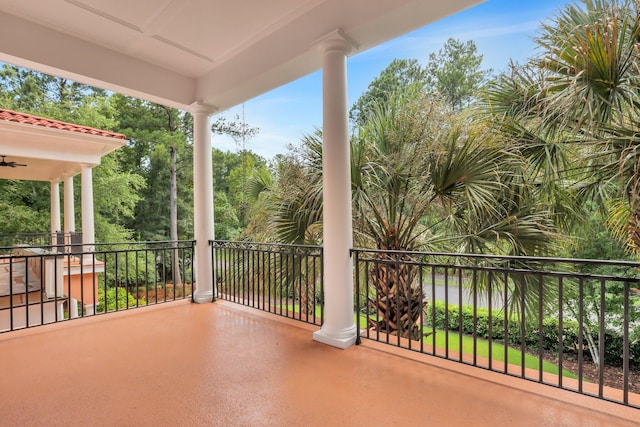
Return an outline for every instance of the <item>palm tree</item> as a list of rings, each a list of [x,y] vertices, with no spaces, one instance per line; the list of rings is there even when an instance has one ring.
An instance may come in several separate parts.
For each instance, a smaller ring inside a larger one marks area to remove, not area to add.
[[[368,304],[374,315],[369,326],[388,333],[415,339],[421,338],[420,315],[427,305],[421,286],[416,280],[417,270],[406,265],[411,258],[406,252],[433,249],[458,249],[473,253],[490,247],[501,252],[532,255],[550,242],[552,237],[543,214],[531,215],[523,210],[531,203],[523,201],[530,194],[521,188],[526,183],[513,179],[511,172],[518,168],[519,157],[492,142],[490,135],[481,128],[473,128],[465,116],[453,116],[445,104],[417,92],[393,96],[383,104],[379,104],[351,140],[351,169],[355,246],[382,249],[366,274],[370,288]],[[269,222],[275,240],[287,243],[311,243],[310,239],[317,239],[321,230],[322,204],[322,143],[320,132],[305,137],[301,148],[280,167],[278,178],[264,195],[269,200],[271,215]],[[258,185],[263,190],[268,186]]]
[[[484,100],[496,129],[512,145],[516,146],[531,163],[532,179],[539,183],[543,194],[549,195],[548,204],[555,207],[556,219],[568,227],[586,200],[593,200],[608,212],[610,229],[627,243],[629,249],[640,256],[640,165],[638,132],[640,128],[640,44],[640,12],[637,1],[585,0],[583,8],[576,4],[566,6],[550,23],[543,25],[543,32],[537,41],[541,49],[540,55],[524,66],[513,66],[510,74],[504,74],[488,86]]]
[[[626,245],[630,252],[640,255],[640,84],[640,5],[637,1],[599,0],[584,0],[582,6],[575,4],[566,6],[550,23],[543,25],[543,34],[537,39],[541,54],[524,66],[513,66],[510,74],[503,74],[488,87],[483,100],[491,122],[507,144],[517,148],[530,163],[529,177],[548,195],[548,204],[554,207],[555,218],[569,229],[580,213],[579,206],[598,205],[609,218],[608,226]],[[584,320],[584,337],[597,363],[598,354],[592,331],[599,328],[586,316]]]

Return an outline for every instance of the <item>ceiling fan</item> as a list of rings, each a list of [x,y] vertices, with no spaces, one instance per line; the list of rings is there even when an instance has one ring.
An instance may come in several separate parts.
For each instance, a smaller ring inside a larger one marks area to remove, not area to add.
[[[26,164],[16,163],[15,161],[11,161],[7,162],[5,159],[6,156],[4,155],[0,155],[0,156],[2,159],[0,162],[0,167],[10,167],[23,166],[27,166]]]

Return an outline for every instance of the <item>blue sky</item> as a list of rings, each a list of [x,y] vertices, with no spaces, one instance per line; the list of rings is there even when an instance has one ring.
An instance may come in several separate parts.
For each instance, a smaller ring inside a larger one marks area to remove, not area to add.
[[[369,83],[395,58],[414,58],[424,64],[431,52],[437,52],[450,36],[464,41],[472,40],[476,43],[479,53],[483,55],[483,69],[491,68],[496,72],[504,70],[511,59],[522,63],[531,56],[535,48],[532,38],[537,34],[541,21],[546,21],[565,5],[574,2],[566,0],[489,0],[482,4],[369,50],[356,54],[349,58],[347,65],[349,106],[353,104],[366,89]],[[322,96],[321,73],[317,72],[246,102],[244,106],[244,116],[247,124],[261,128],[258,135],[246,141],[246,147],[267,159],[277,154],[286,152],[288,144],[297,144],[303,134],[311,132],[322,125]],[[238,146],[231,138],[213,135],[213,146],[223,150],[237,151]],[[230,118],[237,114],[242,118],[242,106],[226,111],[223,115]]]

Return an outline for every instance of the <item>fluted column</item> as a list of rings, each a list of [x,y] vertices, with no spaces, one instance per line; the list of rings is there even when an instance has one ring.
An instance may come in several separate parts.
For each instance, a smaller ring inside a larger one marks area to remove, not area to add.
[[[194,301],[198,303],[211,302],[214,297],[213,285],[214,281],[213,274],[213,265],[209,241],[214,239],[213,189],[211,132],[209,118],[215,109],[205,104],[197,103],[191,106],[191,112],[193,116],[194,154],[194,236],[196,242],[195,255],[196,260]]]
[[[352,223],[350,157],[348,121],[346,60],[351,45],[336,31],[323,40],[319,45],[322,58],[323,88],[323,251],[324,273],[324,309],[325,315],[323,327],[312,336],[316,340],[340,348],[347,348],[356,342],[356,327],[354,323],[353,280],[353,265],[350,253],[352,246]]]

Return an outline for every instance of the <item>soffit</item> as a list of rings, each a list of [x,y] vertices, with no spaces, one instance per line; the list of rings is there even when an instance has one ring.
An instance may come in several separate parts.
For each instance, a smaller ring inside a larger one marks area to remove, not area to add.
[[[475,4],[483,0],[276,0],[20,0],[0,0],[0,59],[9,62],[183,109],[195,102],[203,102],[224,109],[314,71],[320,67],[319,55],[314,48],[320,38],[339,29],[362,50],[369,48]]]

